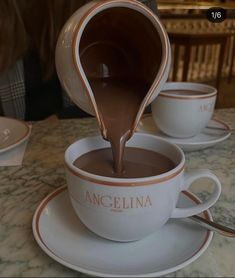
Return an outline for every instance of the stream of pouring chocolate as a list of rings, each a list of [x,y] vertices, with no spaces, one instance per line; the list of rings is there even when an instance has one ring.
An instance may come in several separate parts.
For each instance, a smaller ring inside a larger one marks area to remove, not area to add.
[[[120,174],[123,170],[123,155],[126,142],[131,136],[133,132],[134,123],[141,104],[150,86],[145,82],[138,79],[119,79],[105,78],[101,80],[96,79],[90,80],[90,82],[96,101],[99,112],[101,115],[106,131],[106,138],[111,144],[114,162],[114,171]]]

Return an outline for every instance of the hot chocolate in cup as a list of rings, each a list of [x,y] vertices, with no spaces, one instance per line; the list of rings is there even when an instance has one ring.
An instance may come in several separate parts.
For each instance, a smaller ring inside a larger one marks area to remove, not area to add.
[[[221,190],[221,186],[217,177],[208,170],[197,170],[185,173],[185,159],[183,151],[175,145],[164,140],[151,135],[143,134],[135,134],[127,143],[127,150],[136,152],[135,157],[124,160],[124,166],[128,164],[132,160],[135,164],[136,172],[130,174],[131,178],[127,178],[128,174],[121,177],[116,177],[100,175],[94,172],[103,170],[98,167],[93,169],[89,163],[96,165],[103,162],[99,162],[100,156],[104,149],[110,148],[109,143],[100,136],[85,138],[77,141],[68,147],[65,153],[65,165],[69,196],[75,212],[85,226],[96,234],[107,239],[124,242],[138,240],[143,238],[155,232],[159,229],[167,222],[169,218],[177,218],[186,217],[198,214],[212,206],[218,200]],[[208,178],[212,180],[214,185],[214,191],[206,201],[189,208],[177,208],[177,202],[181,191],[187,190],[192,183],[199,178]],[[152,153],[153,157],[159,157],[159,167],[153,169],[153,174],[148,174],[140,169],[147,167],[152,167],[151,162],[148,157],[143,157],[145,152]],[[106,161],[112,168],[112,161]],[[92,161],[96,154],[98,160]],[[91,172],[87,171],[90,166]],[[140,150],[140,156],[137,155]],[[89,158],[89,155],[91,160],[83,158]],[[74,164],[78,163],[78,167]]]
[[[165,84],[164,88],[156,99],[152,103],[152,115],[156,124],[162,132],[172,137],[181,138],[187,138],[192,137],[200,133],[206,126],[209,122],[213,114],[216,98],[217,90],[213,87],[205,84],[185,82],[170,82]]]

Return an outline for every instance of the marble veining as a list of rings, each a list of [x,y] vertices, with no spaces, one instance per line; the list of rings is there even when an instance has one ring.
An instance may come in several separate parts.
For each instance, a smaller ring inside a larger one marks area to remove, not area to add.
[[[98,134],[97,124],[94,118],[80,119],[62,120],[53,122],[45,121],[33,123],[32,132],[22,166],[12,167],[0,167],[0,277],[87,277],[89,276],[74,271],[59,264],[46,255],[39,247],[34,239],[31,226],[34,212],[41,200],[56,188],[66,184],[63,165],[64,153],[69,144],[82,137]],[[220,199],[211,210],[214,219],[235,229],[235,131],[232,131],[230,138],[223,142],[211,148],[186,154],[187,170],[205,168],[212,170],[220,178],[222,185],[222,193]],[[235,239],[227,238],[215,234],[207,251],[198,259],[188,266],[176,272],[166,275],[166,277],[235,277]],[[235,109],[216,110],[215,116],[227,122],[235,130]],[[207,190],[210,184],[207,180],[196,182],[192,187],[192,192],[203,191],[198,196],[203,199],[208,196]]]

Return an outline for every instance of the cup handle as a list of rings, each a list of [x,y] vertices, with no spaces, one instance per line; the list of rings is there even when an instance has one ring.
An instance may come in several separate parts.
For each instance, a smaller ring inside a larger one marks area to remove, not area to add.
[[[208,170],[196,170],[192,171],[189,171],[191,172],[185,174],[184,179],[184,183],[181,189],[182,190],[187,190],[193,182],[200,178],[208,178],[214,181],[214,188],[213,192],[209,198],[208,200],[197,205],[193,206],[189,208],[175,208],[172,213],[171,218],[181,218],[188,217],[194,215],[199,214],[204,211],[211,207],[211,206],[215,204],[219,197],[221,192],[221,184],[219,180],[213,173]]]

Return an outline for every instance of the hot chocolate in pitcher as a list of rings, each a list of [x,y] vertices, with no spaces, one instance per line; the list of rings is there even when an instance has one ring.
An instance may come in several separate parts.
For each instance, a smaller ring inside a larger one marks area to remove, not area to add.
[[[101,176],[105,170],[108,175],[119,177],[134,177],[134,173],[127,174],[135,169],[137,173],[136,164],[130,163],[130,158],[138,164],[144,162],[143,157],[149,158],[151,156],[140,150],[125,150],[126,143],[132,136],[146,106],[158,95],[168,76],[170,63],[170,49],[168,37],[164,28],[155,14],[143,4],[135,0],[109,1],[97,1],[89,3],[77,11],[69,20],[62,31],[57,45],[56,56],[56,64],[59,77],[65,89],[74,102],[81,108],[97,118],[102,137],[110,142],[111,149],[91,155],[90,159],[99,161],[105,160],[106,166],[99,166],[103,168],[110,164],[110,171],[101,169]],[[158,165],[157,160],[163,161],[167,160],[158,155],[152,162],[148,161],[148,165]],[[165,170],[171,167],[171,163],[168,161],[162,164],[168,165]],[[159,169],[154,169],[153,174],[159,173]],[[81,168],[81,160],[75,163]],[[94,165],[85,169],[92,171]],[[148,170],[143,176],[149,175]]]

